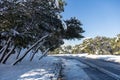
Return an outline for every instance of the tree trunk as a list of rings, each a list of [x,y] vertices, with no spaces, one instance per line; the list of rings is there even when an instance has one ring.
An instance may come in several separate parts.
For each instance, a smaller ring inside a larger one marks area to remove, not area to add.
[[[21,49],[23,48],[18,48],[20,49],[16,52],[18,53],[16,57],[16,59],[18,59],[20,55]]]
[[[32,61],[35,55],[38,51],[38,50],[40,47],[41,46],[37,47],[37,48],[33,53],[30,59],[30,61]]]
[[[6,44],[4,49],[1,54],[0,63],[2,61],[6,54],[5,53],[8,48],[9,45],[12,38],[13,37],[9,37],[9,38]]]
[[[46,54],[47,56],[47,52],[51,49],[49,48],[48,48],[39,59],[40,61]]]
[[[4,50],[5,46],[1,48],[0,53]]]
[[[25,52],[23,56],[16,60],[12,65],[14,65],[23,60],[23,59],[28,53],[30,51],[38,44],[44,39],[50,35],[46,35],[41,38],[35,43]]]
[[[37,49],[36,51],[34,51],[30,59],[30,61],[32,61],[35,55],[38,51]]]
[[[30,61],[32,61],[35,55],[38,51],[38,50],[45,41],[44,41],[40,44],[39,45],[33,53],[32,58],[31,56]]]
[[[1,45],[0,53],[0,55],[3,50],[4,50],[5,46],[2,47]],[[6,41],[5,44],[7,43]]]
[[[13,46],[9,52],[2,61],[1,63],[5,64],[8,59],[14,50],[15,48],[15,46]]]

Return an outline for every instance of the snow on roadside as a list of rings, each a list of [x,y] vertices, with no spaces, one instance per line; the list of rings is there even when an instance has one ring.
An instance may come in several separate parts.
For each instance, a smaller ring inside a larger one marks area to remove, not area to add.
[[[115,62],[120,63],[120,55],[88,55],[85,57],[96,59],[101,59],[107,61],[111,61]]]
[[[71,60],[69,59],[70,60],[66,59],[62,59],[63,65],[64,68],[62,72],[64,77],[64,80],[90,80],[90,79],[87,74],[86,74],[82,68],[84,68],[88,66],[76,60],[72,59]]]
[[[53,56],[79,56],[80,57],[89,55],[86,53],[82,54],[56,54]]]
[[[87,57],[95,59],[100,59],[108,61],[112,61],[115,62],[120,63],[120,55],[89,55],[86,53],[82,53],[84,54],[58,54],[55,56],[72,56],[83,57]]]
[[[60,60],[57,58],[50,56],[48,56],[46,57],[39,61],[40,60],[33,60],[32,62],[26,61],[20,63],[14,66],[10,65],[5,64],[7,65],[0,64],[0,80],[52,80],[50,79],[55,80],[57,80],[59,73],[58,75],[59,69],[58,63],[59,64],[60,64]]]

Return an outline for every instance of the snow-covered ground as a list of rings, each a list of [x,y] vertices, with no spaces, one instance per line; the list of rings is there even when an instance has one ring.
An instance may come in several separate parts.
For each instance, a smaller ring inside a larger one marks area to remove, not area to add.
[[[64,78],[62,79],[67,80],[90,80],[87,74],[84,72],[83,68],[89,67],[88,66],[74,59],[67,59],[60,57],[61,58],[57,57],[53,57],[56,56],[70,56],[83,57],[87,57],[97,59],[101,59],[109,61],[120,62],[120,56],[110,55],[96,55],[80,54],[60,54],[58,55],[52,55],[45,57],[39,61],[37,57],[34,58],[32,62],[31,62],[27,59],[25,59],[20,63],[14,66],[10,65],[10,62],[7,62],[7,64],[0,64],[0,80],[57,80],[58,76],[59,76],[59,72],[61,68],[60,64],[61,65],[62,63],[63,70],[62,68],[62,73]],[[30,56],[29,54],[28,58]],[[12,59],[14,59],[13,57]],[[9,61],[11,61],[10,59]]]
[[[0,80],[57,80],[59,73],[58,75],[60,68],[59,70],[59,66],[60,62],[59,59],[51,56],[48,56],[46,57],[41,60],[40,61],[36,59],[31,62],[23,60],[25,61],[23,62],[22,62],[14,66],[13,66],[9,64],[7,65],[8,64],[4,64],[6,65],[0,64]]]
[[[86,74],[82,68],[88,67],[88,66],[76,60],[72,59],[71,60],[69,59],[70,60],[64,59],[62,59],[63,65],[64,68],[62,72],[63,72],[63,79],[66,80],[90,80],[90,79],[87,74]]]

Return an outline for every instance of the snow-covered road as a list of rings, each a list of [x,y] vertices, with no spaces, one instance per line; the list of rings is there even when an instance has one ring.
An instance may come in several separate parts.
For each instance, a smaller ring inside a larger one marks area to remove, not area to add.
[[[88,66],[74,59],[66,59],[62,58],[63,66],[63,72],[62,70],[63,78],[65,80],[90,80],[90,79],[83,69],[82,68],[88,67]]]

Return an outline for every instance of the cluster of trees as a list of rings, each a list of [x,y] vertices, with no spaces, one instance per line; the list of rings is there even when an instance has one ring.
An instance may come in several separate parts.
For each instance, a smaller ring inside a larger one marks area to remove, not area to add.
[[[66,45],[68,46],[60,46],[59,48],[53,49],[55,50],[48,52],[51,54],[72,54],[73,47],[70,45]]]
[[[16,59],[12,64],[14,65],[23,60],[27,54],[31,54],[28,52],[32,51],[32,57],[29,59],[32,60],[35,54],[39,51],[40,49],[43,54],[39,59],[40,59],[46,55],[48,51],[51,51],[55,49],[64,43],[63,39],[65,39],[69,40],[77,38],[78,39],[83,38],[82,34],[84,31],[81,27],[82,24],[81,23],[77,18],[73,17],[67,20],[63,20],[62,17],[61,12],[64,12],[64,6],[66,5],[65,1],[61,0],[0,0],[0,63],[4,63],[5,64],[8,59],[13,53],[13,55],[17,54]],[[24,48],[28,49],[23,53],[21,53],[21,51]],[[19,55],[22,54],[22,56]]]
[[[113,54],[118,55],[120,55],[120,35],[119,33],[116,37],[112,38],[98,36],[94,38],[90,38],[84,39],[82,43],[78,45],[72,46],[69,45],[60,47],[51,52],[51,54],[75,54],[84,53],[95,54],[99,54],[97,55],[102,54],[100,55],[108,54],[115,55]]]
[[[120,54],[120,34],[118,34],[117,37],[111,38],[106,37],[102,37],[98,36],[94,38],[89,38],[84,40],[83,43],[75,46],[74,47],[72,51],[74,53],[82,53],[97,54],[104,54],[102,55],[107,54],[112,54],[110,55],[116,54]]]

